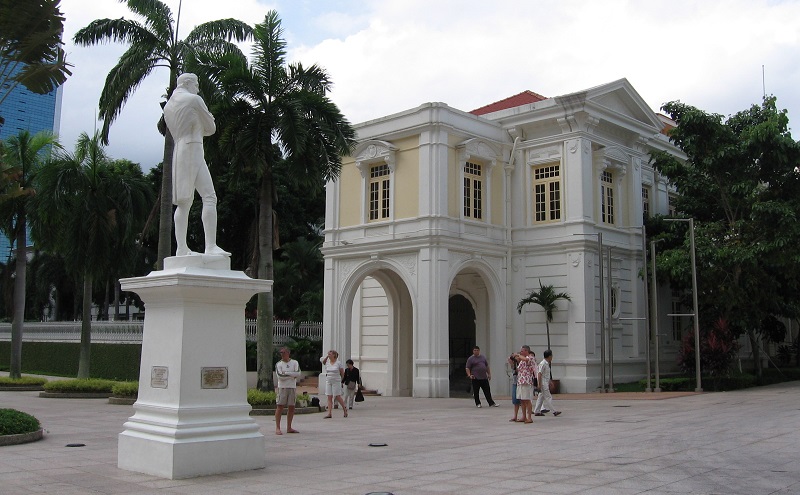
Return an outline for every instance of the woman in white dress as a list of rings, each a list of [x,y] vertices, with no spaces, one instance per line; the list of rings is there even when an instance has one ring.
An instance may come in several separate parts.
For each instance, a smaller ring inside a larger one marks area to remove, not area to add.
[[[328,413],[324,418],[331,418],[334,398],[344,411],[344,417],[348,417],[348,412],[342,397],[342,388],[341,384],[344,373],[344,367],[338,360],[338,352],[334,350],[330,350],[327,354],[320,359],[326,375],[325,388],[325,392],[327,396],[327,405]]]

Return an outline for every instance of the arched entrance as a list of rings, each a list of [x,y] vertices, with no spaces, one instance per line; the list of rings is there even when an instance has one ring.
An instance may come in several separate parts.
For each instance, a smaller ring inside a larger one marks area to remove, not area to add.
[[[414,309],[408,286],[396,272],[379,262],[359,271],[347,286],[343,298],[343,317],[342,348],[347,350],[346,355],[351,356],[360,370],[365,387],[378,390],[381,394],[389,396],[411,396],[413,391],[413,365]]]
[[[475,311],[470,301],[460,293],[449,297],[448,310],[448,322],[449,372],[450,396],[467,395],[470,382],[466,377],[465,368],[466,361],[471,354],[476,341],[475,330]]]

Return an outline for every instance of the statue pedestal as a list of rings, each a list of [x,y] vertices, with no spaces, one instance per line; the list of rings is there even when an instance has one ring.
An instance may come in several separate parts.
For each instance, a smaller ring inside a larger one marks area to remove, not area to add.
[[[167,258],[164,271],[155,271],[147,276],[120,280],[123,290],[136,292],[146,304],[138,398],[133,407],[135,413],[125,424],[118,442],[118,468],[175,479],[262,468],[266,466],[265,438],[249,415],[251,408],[247,401],[245,357],[244,304],[256,293],[269,291],[273,281],[251,279],[242,272],[230,271],[230,258],[223,256],[193,255]]]

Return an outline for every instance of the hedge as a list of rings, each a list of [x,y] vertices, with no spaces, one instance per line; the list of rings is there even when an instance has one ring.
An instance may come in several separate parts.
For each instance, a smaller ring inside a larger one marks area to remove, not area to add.
[[[23,376],[19,378],[11,378],[3,375],[0,379],[0,386],[38,386],[43,385],[49,381],[45,378],[27,376]]]
[[[23,342],[21,364],[23,373],[60,376],[76,376],[78,369],[80,343],[46,342]],[[91,345],[90,356],[90,377],[122,381],[139,379],[139,369],[141,357],[141,344],[119,344],[97,343]],[[0,368],[8,370],[10,357],[10,342],[0,342]]]
[[[91,393],[112,393],[112,387],[117,383],[111,380],[99,379],[75,379],[73,380],[56,380],[46,383],[43,387],[46,392]]]
[[[0,435],[14,435],[34,432],[40,429],[40,423],[35,417],[23,412],[12,409],[0,409]]]

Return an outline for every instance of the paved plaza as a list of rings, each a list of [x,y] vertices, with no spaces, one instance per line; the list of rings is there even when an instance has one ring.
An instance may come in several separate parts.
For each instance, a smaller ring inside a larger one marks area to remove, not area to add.
[[[37,392],[0,392],[0,407],[18,409],[37,416],[47,431],[43,441],[0,448],[0,494],[277,494],[284,495],[392,493],[396,495],[439,494],[516,494],[520,493],[581,494],[800,494],[800,381],[734,392],[681,395],[663,395],[664,399],[634,400],[646,394],[612,394],[611,399],[594,395],[554,397],[562,416],[537,417],[532,425],[508,422],[513,410],[509,400],[499,400],[499,408],[475,408],[472,399],[429,399],[369,397],[344,420],[336,409],[333,419],[323,419],[323,414],[298,415],[294,423],[300,434],[275,436],[273,417],[255,417],[267,441],[267,469],[181,480],[170,480],[117,469],[117,435],[133,410],[131,406],[110,405],[104,400],[40,399]],[[84,443],[85,447],[65,447],[73,443]]]

